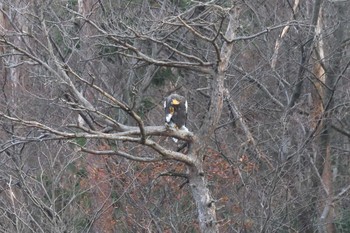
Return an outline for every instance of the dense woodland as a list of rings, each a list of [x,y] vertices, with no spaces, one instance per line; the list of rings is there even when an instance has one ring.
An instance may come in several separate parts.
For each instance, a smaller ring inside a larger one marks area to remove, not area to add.
[[[210,1],[162,0],[0,0],[0,232],[94,232],[98,233],[121,232],[276,232],[280,233],[305,232],[350,232],[350,50],[350,0],[214,0]],[[164,127],[164,97],[176,92],[186,97],[189,104],[187,127],[191,132]],[[170,137],[175,137],[180,140],[176,144]]]

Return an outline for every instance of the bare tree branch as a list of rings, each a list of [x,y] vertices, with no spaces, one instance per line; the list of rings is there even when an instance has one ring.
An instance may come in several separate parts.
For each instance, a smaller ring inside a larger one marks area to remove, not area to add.
[[[123,151],[118,150],[114,151],[109,150],[107,151],[101,151],[93,150],[82,147],[80,147],[80,150],[83,152],[90,153],[96,155],[115,155],[120,156],[127,159],[134,161],[141,162],[156,162],[163,161],[164,159],[164,157],[158,157],[160,158],[152,157],[140,157],[132,155]],[[75,145],[78,146],[80,145]]]

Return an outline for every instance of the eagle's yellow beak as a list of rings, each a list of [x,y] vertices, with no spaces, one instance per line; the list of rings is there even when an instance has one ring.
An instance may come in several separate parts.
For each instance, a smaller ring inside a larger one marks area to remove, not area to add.
[[[177,99],[173,99],[171,103],[173,105],[179,105],[180,103]]]

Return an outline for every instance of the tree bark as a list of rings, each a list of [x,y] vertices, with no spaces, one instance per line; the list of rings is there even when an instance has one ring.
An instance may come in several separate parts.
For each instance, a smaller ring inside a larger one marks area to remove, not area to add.
[[[196,166],[190,167],[189,172],[189,183],[192,193],[194,199],[197,207],[198,215],[198,219],[201,231],[201,232],[206,233],[219,232],[218,229],[216,217],[216,208],[214,199],[212,198],[209,190],[208,185],[207,179],[202,171],[203,162],[199,160]]]
[[[189,168],[189,182],[193,197],[195,200],[198,212],[198,218],[201,232],[206,233],[219,232],[216,217],[216,209],[215,202],[211,196],[210,191],[208,187],[208,183],[203,171],[203,165],[205,153],[205,148],[208,144],[210,140],[210,136],[213,135],[215,129],[218,124],[222,112],[225,87],[224,86],[224,80],[229,64],[234,45],[233,40],[235,37],[235,31],[238,26],[238,18],[240,10],[239,6],[236,6],[230,10],[228,26],[225,35],[226,40],[221,47],[220,55],[220,59],[217,64],[217,68],[213,72],[211,99],[209,110],[202,126],[199,130],[191,148],[189,155],[195,160],[195,165]]]
[[[301,47],[302,52],[300,64],[301,64],[298,71],[298,78],[293,91],[290,102],[289,103],[289,107],[292,108],[295,104],[299,98],[302,92],[302,86],[304,79],[304,75],[307,70],[306,68],[311,56],[313,50],[313,46],[316,38],[315,35],[315,30],[320,13],[321,5],[322,7],[323,0],[315,0],[312,16],[311,23],[311,28],[305,44]]]
[[[324,185],[325,195],[320,195],[320,200],[325,200],[320,206],[319,228],[320,232],[325,232],[329,233],[336,232],[334,221],[335,216],[334,212],[333,203],[334,198],[333,185],[332,162],[331,140],[332,110],[334,106],[334,94],[337,84],[341,77],[342,72],[341,69],[341,61],[343,57],[343,52],[344,48],[342,44],[344,39],[345,23],[344,17],[346,6],[339,2],[335,4],[336,11],[339,18],[339,25],[334,32],[335,43],[332,45],[337,46],[334,50],[333,57],[326,66],[325,73],[325,84],[323,87],[323,106],[324,110],[323,115],[323,120],[321,126],[320,144],[321,152],[321,158],[323,162],[322,166],[320,170],[322,174],[322,181]],[[320,55],[320,59],[325,59],[322,56],[323,51],[321,49]],[[322,19],[319,23],[321,28],[324,24]]]

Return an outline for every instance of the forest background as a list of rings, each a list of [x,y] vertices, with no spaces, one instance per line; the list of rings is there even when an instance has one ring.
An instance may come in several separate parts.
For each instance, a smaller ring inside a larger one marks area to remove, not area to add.
[[[321,232],[350,232],[350,82],[349,78],[350,4],[349,0],[219,0],[205,1],[171,0],[0,0],[0,7],[0,232]],[[177,93],[186,97],[189,103],[188,132],[173,130],[164,126],[163,99],[171,93]],[[180,139],[178,143],[171,141],[171,136]]]

